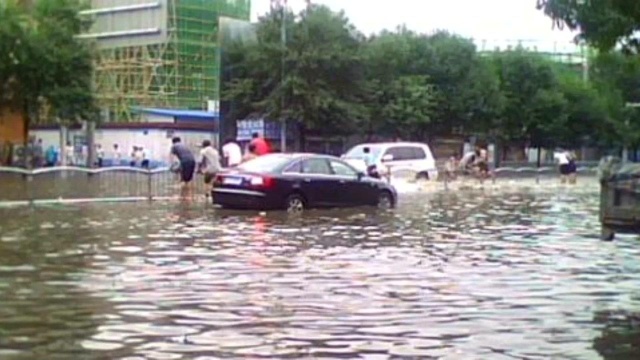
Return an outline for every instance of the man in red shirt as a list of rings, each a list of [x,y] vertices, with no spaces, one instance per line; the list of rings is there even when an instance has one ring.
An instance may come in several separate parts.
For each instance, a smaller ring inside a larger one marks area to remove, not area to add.
[[[267,141],[257,133],[253,133],[252,136],[253,139],[251,140],[250,145],[254,145],[255,149],[255,154],[258,156],[264,155],[270,153],[271,150],[269,145]]]

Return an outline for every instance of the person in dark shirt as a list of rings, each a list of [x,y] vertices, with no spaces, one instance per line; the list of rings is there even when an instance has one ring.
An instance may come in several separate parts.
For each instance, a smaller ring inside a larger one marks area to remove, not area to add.
[[[172,140],[171,155],[179,161],[180,165],[180,178],[182,185],[182,189],[181,194],[183,198],[188,196],[192,193],[191,186],[196,167],[196,162],[193,154],[185,145],[181,143],[181,139],[175,136]]]

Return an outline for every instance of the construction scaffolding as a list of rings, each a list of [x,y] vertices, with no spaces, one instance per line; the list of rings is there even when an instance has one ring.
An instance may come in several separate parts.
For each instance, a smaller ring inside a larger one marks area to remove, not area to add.
[[[90,32],[81,36],[96,40],[97,51],[94,80],[98,102],[103,111],[103,120],[111,122],[136,121],[132,107],[154,107],[204,110],[220,101],[220,56],[219,37],[220,17],[226,17],[246,21],[250,20],[250,0],[92,0],[92,8],[81,14],[92,17],[94,24]]]

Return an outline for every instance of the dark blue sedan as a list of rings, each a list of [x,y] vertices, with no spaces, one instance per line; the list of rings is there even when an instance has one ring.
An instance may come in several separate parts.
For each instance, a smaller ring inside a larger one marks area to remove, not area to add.
[[[299,212],[307,208],[326,208],[368,206],[376,206],[380,208],[394,208],[397,201],[397,193],[394,187],[382,180],[369,177],[357,171],[350,165],[338,158],[326,155],[308,154],[283,154],[279,153],[261,156],[218,174],[215,179],[212,197],[213,203],[226,208],[267,210],[284,209],[290,212]]]

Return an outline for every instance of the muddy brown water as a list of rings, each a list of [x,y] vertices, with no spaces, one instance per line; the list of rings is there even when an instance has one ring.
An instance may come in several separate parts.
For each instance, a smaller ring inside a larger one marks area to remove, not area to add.
[[[0,209],[0,359],[385,359],[640,359],[640,242],[635,236],[621,236],[612,244],[599,241],[597,185],[585,184],[579,187],[535,186],[403,194],[399,208],[387,213],[367,209],[312,211],[298,218],[280,213],[232,212],[217,210],[198,202],[189,204],[169,203],[107,204]]]

